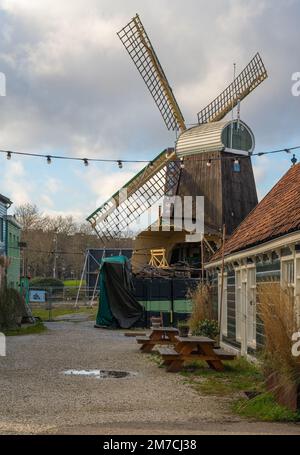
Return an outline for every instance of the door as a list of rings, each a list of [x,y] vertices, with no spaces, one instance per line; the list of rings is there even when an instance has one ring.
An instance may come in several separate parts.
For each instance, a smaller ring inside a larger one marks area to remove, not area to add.
[[[246,314],[247,322],[247,346],[252,348],[256,348],[256,271],[255,266],[247,269],[247,304],[246,302],[247,308]]]
[[[240,309],[241,313],[240,318],[241,328],[240,332],[241,342],[241,354],[246,356],[247,352],[247,275],[246,273],[242,273],[241,294],[241,307]],[[245,272],[244,270],[241,272]]]
[[[256,330],[256,298],[255,267],[251,266],[252,267],[243,267],[237,270],[236,271],[236,339],[241,343],[241,354],[246,356],[249,347],[255,348]]]
[[[220,328],[221,340],[223,336],[227,337],[227,273],[224,273],[223,278],[223,297],[221,301],[222,278],[221,274],[218,275],[218,315],[220,326]]]

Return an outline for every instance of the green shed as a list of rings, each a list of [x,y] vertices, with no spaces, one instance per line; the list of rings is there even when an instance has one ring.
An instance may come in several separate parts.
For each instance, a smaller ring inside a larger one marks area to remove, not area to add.
[[[20,272],[21,264],[20,245],[19,245],[21,233],[21,227],[16,220],[14,216],[8,215],[6,217],[7,231],[6,229],[7,243],[7,249],[6,253],[10,260],[10,264],[7,270],[7,285],[16,289],[19,289],[20,283]]]

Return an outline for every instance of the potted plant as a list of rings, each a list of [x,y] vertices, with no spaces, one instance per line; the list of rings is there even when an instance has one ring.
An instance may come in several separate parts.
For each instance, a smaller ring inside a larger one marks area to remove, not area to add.
[[[185,320],[181,320],[177,322],[177,327],[179,331],[179,335],[182,337],[188,337],[190,327],[189,326],[188,321]]]
[[[204,319],[200,321],[199,321],[196,327],[193,329],[192,334],[196,336],[205,336],[214,340],[215,340],[216,344],[218,344],[219,330],[218,321],[217,321],[213,319]]]

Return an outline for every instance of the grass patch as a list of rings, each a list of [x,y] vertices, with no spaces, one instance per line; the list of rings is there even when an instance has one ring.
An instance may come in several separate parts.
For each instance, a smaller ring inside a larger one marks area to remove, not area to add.
[[[67,314],[82,313],[88,314],[91,319],[95,319],[98,309],[95,305],[94,307],[90,308],[85,307],[77,308],[63,307],[65,308],[53,308],[51,314],[53,320],[55,317],[67,315]],[[32,312],[34,316],[46,321],[47,320],[49,319],[49,310],[43,309],[33,309]]]
[[[261,372],[257,366],[248,362],[242,358],[237,358],[236,360],[228,362],[223,362],[225,367],[224,371],[220,372],[215,371],[208,367],[205,362],[197,362],[190,364],[183,370],[182,374],[196,389],[198,391],[204,394],[227,396],[242,391],[248,391],[259,392],[263,390],[263,377]]]
[[[233,403],[232,407],[233,411],[242,416],[250,418],[254,418],[258,420],[274,422],[295,422],[300,420],[300,412],[294,412],[285,407],[278,404],[272,394],[268,392],[266,392],[250,400],[244,399],[238,400]]]
[[[188,364],[181,373],[185,378],[187,383],[193,386],[193,388],[203,395],[208,395],[232,397],[231,411],[241,416],[255,419],[260,421],[279,422],[293,422],[300,421],[300,412],[294,412],[285,407],[278,404],[273,395],[265,390],[265,383],[263,374],[258,366],[249,362],[243,358],[237,358],[236,360],[228,362],[224,361],[225,370],[221,373],[208,368],[205,362],[196,362]],[[252,392],[258,395],[250,399],[246,398],[242,392]]]
[[[65,287],[79,287],[81,283],[82,286],[86,286],[86,281],[84,280],[83,279],[82,284],[81,281],[79,280],[66,280],[63,282]]]
[[[22,327],[15,329],[4,331],[5,336],[16,336],[25,335],[38,334],[43,332],[47,330],[47,329],[42,322],[38,322],[38,323],[24,327]]]
[[[156,352],[154,351],[148,354],[148,358],[156,364],[159,368],[163,368],[163,363],[162,365],[161,356]]]

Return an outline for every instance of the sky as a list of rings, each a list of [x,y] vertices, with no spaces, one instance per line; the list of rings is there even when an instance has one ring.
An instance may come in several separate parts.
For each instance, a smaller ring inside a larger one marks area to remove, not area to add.
[[[196,113],[213,99],[231,82],[234,62],[238,73],[259,50],[270,77],[242,102],[241,117],[253,130],[256,140],[255,153],[300,145],[300,97],[292,96],[292,74],[300,71],[299,34],[300,0],[154,0],[150,2],[145,0],[67,0],[0,0],[0,71],[6,76],[6,96],[0,96],[0,149],[36,153],[99,158],[150,160],[165,148],[174,145],[175,135],[166,129],[162,119],[145,85],[116,34],[138,12],[161,62],[187,123],[196,123]],[[45,159],[14,156],[9,161],[0,153],[0,192],[10,198],[17,205],[29,202],[37,205],[44,213],[52,215],[73,215],[80,223],[125,183],[141,168],[141,164],[125,164],[121,170],[116,164],[91,163],[87,168],[81,162],[55,161],[48,165]],[[291,156],[286,154],[253,158],[253,164],[258,193],[260,199],[289,168]]]

